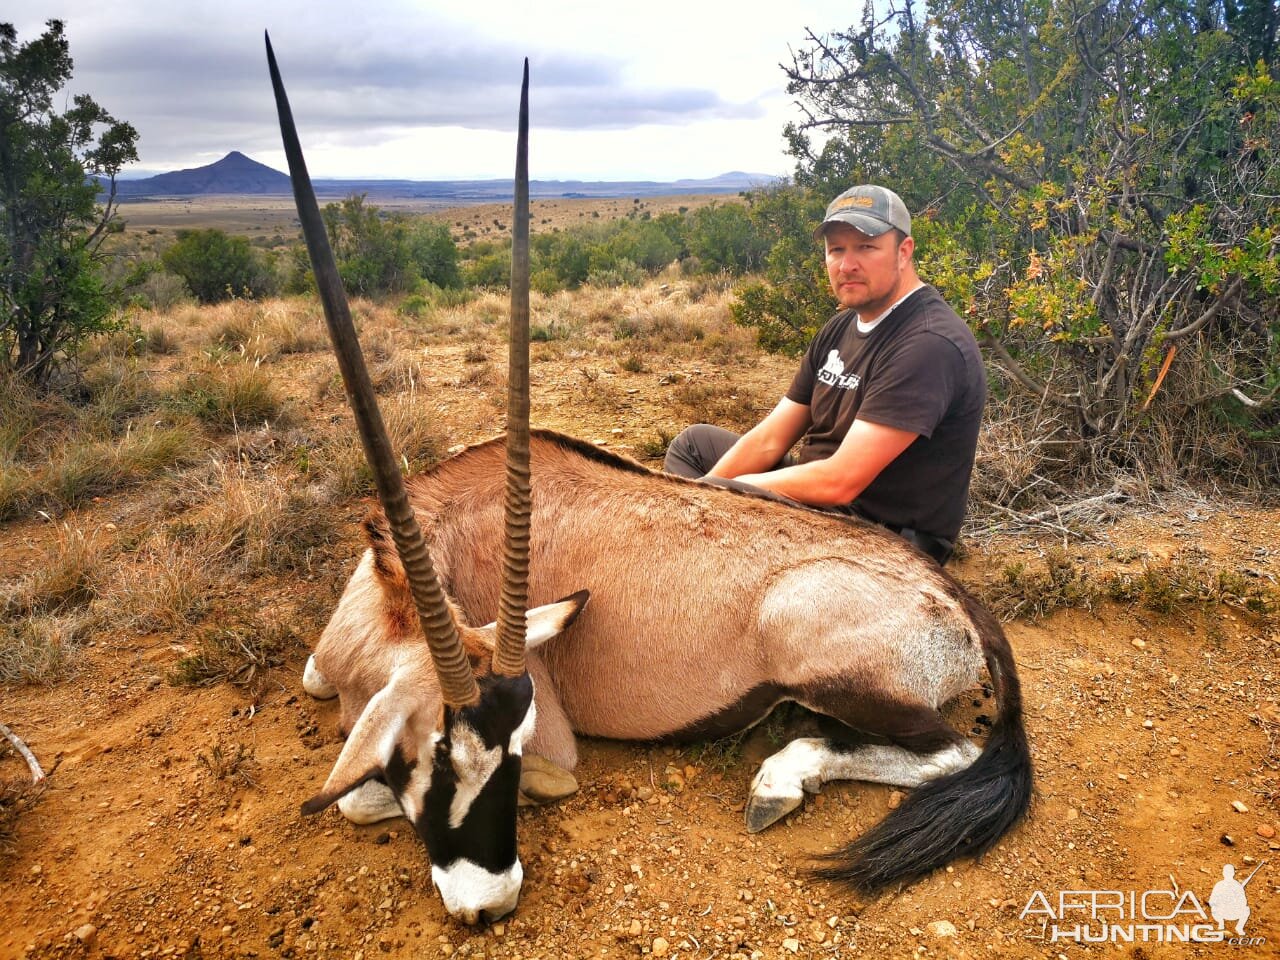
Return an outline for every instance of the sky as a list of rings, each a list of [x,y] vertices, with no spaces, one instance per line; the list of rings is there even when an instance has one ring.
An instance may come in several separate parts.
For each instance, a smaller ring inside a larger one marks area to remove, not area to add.
[[[281,171],[285,168],[266,67],[262,31],[269,30],[313,178],[496,179],[511,177],[522,58],[530,59],[531,175],[534,179],[657,180],[710,177],[730,171],[789,176],[794,164],[785,152],[782,127],[800,116],[781,68],[806,41],[806,27],[822,35],[859,21],[861,3],[820,0],[730,4],[715,0],[643,0],[627,3],[561,0],[484,0],[480,2],[240,0],[123,0],[10,0],[0,18],[15,25],[20,43],[36,38],[50,17],[64,20],[75,69],[68,93],[88,93],[114,117],[131,122],[140,132],[138,171],[159,172],[205,165],[236,149]]]

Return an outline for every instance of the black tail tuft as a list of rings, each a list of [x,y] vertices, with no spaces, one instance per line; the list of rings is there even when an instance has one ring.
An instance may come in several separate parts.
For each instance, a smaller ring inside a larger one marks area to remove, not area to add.
[[[1029,751],[1019,717],[1000,718],[982,754],[968,768],[928,782],[915,789],[891,814],[848,846],[823,857],[827,864],[812,871],[816,877],[844,882],[865,893],[874,893],[892,885],[913,882],[961,856],[981,856],[1023,817],[1031,799],[1031,767]]]
[[[966,595],[966,609],[979,629],[1000,712],[983,751],[969,767],[918,786],[899,807],[850,845],[821,857],[827,864],[812,871],[816,877],[844,882],[865,893],[875,893],[892,885],[914,882],[960,856],[980,857],[1025,816],[1032,796],[1032,763],[1022,719],[1020,687],[1011,651],[1000,625],[982,606]]]

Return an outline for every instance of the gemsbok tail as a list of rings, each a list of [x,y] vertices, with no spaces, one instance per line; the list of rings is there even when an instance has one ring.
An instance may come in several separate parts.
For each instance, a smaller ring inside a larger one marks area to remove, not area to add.
[[[1032,762],[1023,724],[1020,687],[1012,654],[1000,624],[984,607],[966,597],[968,612],[979,632],[999,711],[985,747],[975,761],[966,768],[920,785],[881,822],[844,848],[821,857],[827,864],[814,870],[814,876],[846,883],[863,893],[874,893],[891,886],[913,882],[960,857],[980,857],[1021,820],[1029,806],[1032,793]]]

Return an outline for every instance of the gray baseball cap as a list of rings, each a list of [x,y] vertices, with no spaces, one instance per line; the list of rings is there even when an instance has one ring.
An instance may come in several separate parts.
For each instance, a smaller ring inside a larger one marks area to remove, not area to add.
[[[911,236],[911,217],[901,198],[894,192],[884,187],[864,184],[852,187],[839,195],[828,206],[823,221],[814,232],[815,240],[821,240],[828,225],[839,223],[850,226],[869,236],[879,236],[893,227]]]

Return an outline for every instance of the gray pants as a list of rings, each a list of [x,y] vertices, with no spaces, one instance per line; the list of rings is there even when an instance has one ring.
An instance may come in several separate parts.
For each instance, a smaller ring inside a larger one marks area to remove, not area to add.
[[[702,479],[708,483],[753,494],[793,506],[808,508],[845,516],[856,516],[872,522],[876,520],[863,514],[852,504],[820,508],[811,507],[787,497],[736,480],[720,478],[709,478],[705,476],[741,436],[737,433],[709,424],[697,424],[683,430],[669,445],[664,462],[664,472],[691,479]],[[950,557],[954,546],[949,541],[907,528],[898,528],[880,523],[931,557],[941,565]],[[769,469],[777,469],[794,464],[794,459],[788,454]]]

